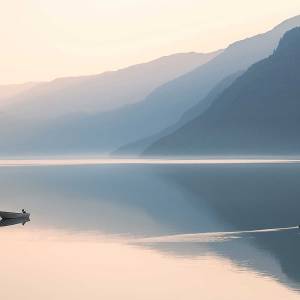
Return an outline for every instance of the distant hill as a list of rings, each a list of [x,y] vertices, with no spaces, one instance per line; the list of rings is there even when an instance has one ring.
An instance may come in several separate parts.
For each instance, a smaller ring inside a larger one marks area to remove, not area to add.
[[[185,111],[189,110],[193,113],[199,114],[207,108],[206,102],[208,93],[219,83],[236,73],[245,70],[258,61],[267,57],[272,54],[285,32],[297,26],[300,26],[300,16],[296,16],[283,22],[270,31],[232,44],[213,60],[189,73],[168,83],[158,89],[148,97],[147,102],[140,103],[139,107],[134,107],[132,113],[124,112],[123,119],[127,118],[124,128],[120,129],[128,136],[129,143],[123,145],[117,152],[119,154],[133,155],[140,152],[151,139],[154,143],[155,136],[159,138],[167,133],[170,134],[170,126],[175,128],[182,125],[182,116]],[[221,90],[221,86],[216,89]],[[114,130],[111,134],[115,135]]]
[[[178,129],[184,125],[189,121],[193,119],[205,111],[223,91],[233,83],[243,72],[241,71],[227,77],[217,84],[205,98],[197,104],[184,113],[180,120],[174,124],[170,126],[158,133],[153,135],[129,144],[122,146],[111,154],[118,155],[131,155],[137,153],[141,153],[146,150],[149,146],[161,138],[170,134]]]
[[[39,83],[34,82],[30,82],[28,83],[18,84],[14,84],[0,85],[0,107],[4,106],[10,103],[11,103],[11,100],[10,99],[17,96],[17,95],[21,94],[38,85]]]
[[[69,98],[72,105],[66,105],[72,110],[67,114],[57,116],[52,121],[49,115],[56,111],[60,112],[69,110],[56,109],[60,98],[58,98],[52,102],[52,96],[44,101],[45,105],[28,105],[3,113],[0,119],[0,136],[5,136],[0,143],[0,153],[10,153],[14,151],[20,153],[50,153],[54,154],[61,153],[65,154],[84,153],[102,154],[112,152],[121,147],[158,134],[179,121],[184,113],[198,103],[204,111],[208,106],[199,104],[216,85],[227,77],[235,73],[246,69],[256,62],[271,55],[278,44],[280,39],[286,31],[300,24],[300,15],[282,23],[270,31],[235,43],[231,45],[221,53],[207,63],[158,87],[143,100],[113,110],[102,112],[95,109],[91,112],[88,103],[84,106],[85,110],[81,111],[76,108],[77,98],[80,103],[87,98],[78,93],[73,97]],[[90,85],[79,82],[70,86],[70,96],[77,88],[77,84],[86,88]],[[114,86],[118,96],[124,91],[118,86]],[[131,153],[136,154],[140,148],[131,148]],[[135,78],[133,86],[138,86],[140,81]],[[156,72],[151,72],[152,77],[158,76]],[[97,105],[102,102],[97,97]],[[10,129],[7,134],[7,123]],[[126,92],[121,96],[126,98]],[[22,115],[24,119],[19,120]],[[123,81],[118,81],[121,85]]]
[[[280,42],[278,47],[271,56],[257,63],[251,67],[217,98],[205,112],[187,123],[179,129],[167,136],[162,138],[147,149],[144,154],[155,155],[172,155],[179,156],[205,154],[248,154],[252,155],[259,154],[299,154],[300,150],[300,81],[300,26],[286,33]]]
[[[220,53],[220,51],[215,52],[206,54],[196,53],[181,53],[163,57],[149,62],[136,65],[116,71],[106,72],[101,74],[86,76],[63,78],[59,78],[49,82],[44,82],[31,89],[18,94],[15,98],[10,101],[14,104],[2,109],[4,112],[18,116],[30,118],[55,118],[73,113],[85,113],[105,111],[115,109],[125,105],[141,101],[157,87],[186,73],[201,65],[206,63]],[[1,96],[1,86],[0,88],[0,98]]]

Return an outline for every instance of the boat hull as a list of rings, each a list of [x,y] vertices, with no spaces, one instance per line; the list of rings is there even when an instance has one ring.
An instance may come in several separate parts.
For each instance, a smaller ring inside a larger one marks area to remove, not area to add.
[[[29,213],[22,213],[6,212],[0,211],[0,217],[3,219],[17,219],[22,218],[22,219],[31,217]]]
[[[0,227],[10,226],[20,224],[25,225],[26,223],[30,221],[30,219],[28,218],[16,218],[14,219],[2,219],[0,222]]]

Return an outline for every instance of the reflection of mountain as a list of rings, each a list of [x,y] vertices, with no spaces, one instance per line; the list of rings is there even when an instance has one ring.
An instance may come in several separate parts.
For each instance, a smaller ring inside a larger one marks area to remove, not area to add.
[[[294,154],[299,152],[300,104],[300,87],[298,78],[300,77],[300,26],[285,34],[273,55],[251,67],[217,98],[209,108],[201,115],[188,122],[171,134],[163,138],[149,148],[146,152],[150,154],[181,155],[196,155],[200,153],[221,155],[242,153],[247,154]]]
[[[196,201],[195,206],[199,205],[208,207],[218,215],[220,220],[232,226],[236,230],[294,226],[299,223],[299,213],[300,205],[299,201],[300,189],[297,178],[300,176],[300,171],[298,165],[284,166],[242,166],[204,167],[197,169],[175,170],[170,174],[169,179],[190,193],[194,194],[194,198],[199,197]],[[273,255],[279,262],[283,272],[291,279],[299,284],[300,280],[299,273],[300,261],[297,254],[300,250],[300,242],[297,231],[257,235],[251,242]]]
[[[32,167],[20,168],[0,169],[0,185],[3,206],[9,206],[13,209],[27,205],[35,216],[34,226],[53,227],[79,231],[86,230],[100,231],[109,234],[125,234],[131,236],[159,236],[169,234],[243,230],[294,226],[299,223],[300,201],[299,203],[300,187],[299,182],[300,170],[299,165],[288,164],[284,165],[269,165],[183,166],[141,166],[137,165],[109,166],[80,166],[37,168]],[[209,251],[228,257],[242,266],[248,266],[278,278],[283,282],[288,282],[282,271],[299,286],[300,281],[299,274],[300,261],[297,256],[300,249],[298,231],[287,232],[258,235],[253,238],[241,239],[235,243],[216,243],[199,247],[201,245],[185,245],[168,247],[160,245],[160,249],[176,255],[201,255],[202,251]],[[270,261],[264,259],[266,255],[275,258]],[[260,254],[260,248],[267,254]],[[9,199],[6,204],[4,199]]]
[[[34,225],[43,225],[81,230],[98,230],[114,234],[130,234],[138,236],[146,236],[177,233],[182,233],[201,230],[217,230],[223,226],[204,207],[195,209],[176,186],[166,182],[164,178],[157,176],[156,169],[148,168],[141,166],[92,166],[88,167],[80,166],[41,168],[36,169],[31,167],[10,169],[0,169],[0,187],[4,199],[9,199],[6,204],[2,198],[2,205],[16,209],[26,205],[35,216]]]
[[[296,290],[300,290],[299,283],[299,277],[297,273],[298,264],[293,265],[293,262],[296,257],[287,255],[289,251],[285,252],[291,244],[291,240],[298,240],[298,231],[292,231],[294,232],[274,234],[270,233],[264,234],[260,236],[256,235],[243,237],[241,239],[226,241],[228,242],[203,243],[195,242],[189,243],[185,242],[173,243],[135,243],[135,245],[153,249],[177,257],[186,257],[195,259],[209,255],[215,255],[226,258],[231,260],[243,270],[248,269],[254,270],[263,276],[268,276]],[[282,249],[282,256],[287,262],[283,265],[288,266],[288,269],[278,262],[278,257],[271,255],[272,251],[271,249],[264,249],[260,243],[260,239],[265,240],[265,245],[277,244],[284,243]],[[299,245],[294,245],[295,249],[299,250]]]

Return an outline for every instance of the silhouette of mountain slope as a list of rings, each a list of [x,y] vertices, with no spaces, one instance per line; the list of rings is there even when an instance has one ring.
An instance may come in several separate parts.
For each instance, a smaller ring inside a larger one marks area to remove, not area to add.
[[[175,131],[181,127],[186,123],[202,113],[209,107],[218,96],[238,78],[243,72],[241,71],[227,77],[215,86],[207,96],[201,101],[184,113],[178,122],[162,131],[157,134],[151,136],[137,141],[124,146],[120,148],[113,152],[113,154],[118,155],[122,155],[127,154],[129,155],[142,153],[148,147],[156,141],[163,137],[168,135]]]
[[[182,75],[207,62],[221,52],[218,51],[206,54],[196,53],[181,53],[163,57],[149,62],[131,66],[127,68],[95,75],[64,78],[59,78],[49,82],[44,82],[27,92],[19,94],[14,101],[17,105],[7,106],[4,110],[17,115],[34,118],[36,117],[53,118],[71,113],[86,112],[94,112],[105,111],[117,108],[130,103],[135,103],[142,100],[157,87],[177,77]]]
[[[235,154],[239,153],[248,154],[292,154],[299,153],[300,141],[299,137],[300,121],[300,87],[299,83],[300,71],[300,26],[284,34],[276,51],[270,57],[255,64],[218,97],[206,112],[186,124],[178,130],[156,142],[146,150],[147,154],[193,155],[200,154]]]
[[[10,121],[12,129],[17,127],[16,134],[6,134],[5,128],[2,134],[7,138],[2,140],[1,149],[2,153],[11,151],[37,153],[95,153],[99,154],[113,151],[127,144],[158,134],[178,121],[185,112],[204,99],[215,85],[228,76],[241,70],[245,70],[254,63],[272,54],[283,34],[288,30],[300,24],[300,15],[284,22],[268,32],[234,43],[220,54],[206,64],[155,89],[145,100],[110,111],[104,112],[74,112],[48,122],[42,117],[36,121],[31,118],[21,122],[17,119]],[[41,110],[47,115],[47,107]]]
[[[18,84],[14,84],[0,85],[0,105],[2,106],[7,104],[10,103],[10,99],[31,89],[39,84],[38,82],[27,82],[29,83]]]

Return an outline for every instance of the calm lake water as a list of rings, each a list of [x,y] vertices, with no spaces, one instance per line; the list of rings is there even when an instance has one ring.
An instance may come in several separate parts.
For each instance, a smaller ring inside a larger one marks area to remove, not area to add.
[[[300,231],[296,227],[300,222],[300,163],[296,161],[228,161],[187,163],[183,161],[161,162],[154,161],[150,163],[118,161],[112,163],[77,161],[63,163],[59,160],[46,161],[0,161],[0,211],[20,211],[23,207],[31,212],[31,221],[24,225],[3,226],[10,224],[0,223],[1,250],[0,265],[1,296],[11,299],[48,299],[171,299],[239,299],[300,299]]]

